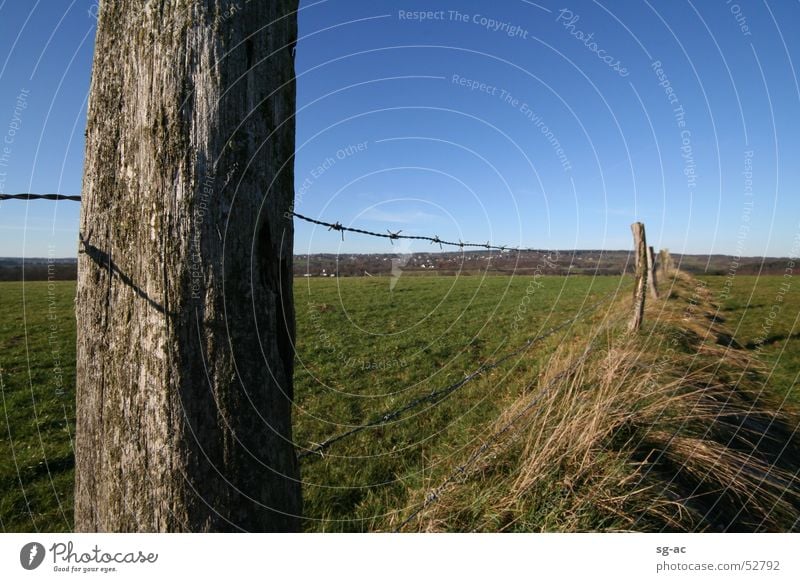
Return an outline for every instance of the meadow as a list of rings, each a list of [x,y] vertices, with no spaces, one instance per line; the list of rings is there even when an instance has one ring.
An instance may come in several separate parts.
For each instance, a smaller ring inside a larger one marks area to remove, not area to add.
[[[435,276],[388,278],[295,279],[297,330],[295,385],[294,437],[300,454],[307,531],[382,531],[395,529],[492,433],[496,424],[564,363],[567,348],[599,341],[612,343],[629,302],[632,281],[628,277]],[[4,531],[65,531],[71,529],[72,512],[75,350],[74,282],[0,283],[0,383],[3,411],[0,421],[0,524]],[[764,385],[774,401],[791,408],[798,402],[795,386],[800,365],[800,337],[795,326],[800,309],[800,293],[782,288],[783,278],[739,276],[731,284],[722,277],[700,277],[719,308],[712,319],[731,331],[738,351],[758,359],[765,366]],[[508,509],[494,511],[510,467],[483,458],[481,473],[452,496],[461,503],[444,504],[412,529],[441,530],[503,529]],[[566,482],[578,486],[561,475],[557,491],[541,485],[536,502],[514,510],[513,527],[523,531],[543,529],[625,529],[627,521],[595,504],[575,522],[552,521]],[[367,423],[371,426],[312,454],[320,442]],[[657,337],[661,303],[650,306],[647,338]],[[518,354],[464,383],[457,384],[482,366],[521,348]],[[575,317],[570,325],[527,347],[524,343]],[[425,402],[422,397],[455,384],[453,391]],[[418,400],[420,404],[396,415],[388,414]],[[587,308],[603,297],[608,300],[594,311]],[[487,450],[501,460],[503,451]]]

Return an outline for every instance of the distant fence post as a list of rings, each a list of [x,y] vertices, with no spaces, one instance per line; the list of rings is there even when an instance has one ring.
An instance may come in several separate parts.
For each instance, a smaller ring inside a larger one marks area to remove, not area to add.
[[[648,282],[651,295],[654,300],[659,298],[655,268],[655,261],[654,248],[651,246],[647,246],[647,260]]]
[[[633,315],[629,325],[629,332],[638,331],[642,325],[645,302],[647,278],[647,262],[648,264],[646,238],[644,224],[640,222],[635,222],[631,226],[634,239],[635,265],[636,268],[635,277]]]
[[[662,277],[667,277],[669,273],[673,268],[673,264],[671,256],[669,250],[665,248],[660,250],[659,255],[659,270]]]

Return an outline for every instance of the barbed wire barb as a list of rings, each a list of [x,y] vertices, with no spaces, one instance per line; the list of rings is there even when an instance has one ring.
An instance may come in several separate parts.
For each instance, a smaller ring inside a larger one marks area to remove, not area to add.
[[[341,232],[341,240],[344,241],[344,229],[343,225],[339,222],[338,221],[335,223],[330,225],[328,229],[330,231],[332,230]]]

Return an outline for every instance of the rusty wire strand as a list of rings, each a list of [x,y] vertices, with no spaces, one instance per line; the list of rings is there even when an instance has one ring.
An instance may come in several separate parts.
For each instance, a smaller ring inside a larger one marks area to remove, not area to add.
[[[311,218],[295,212],[287,212],[284,216],[289,216],[317,225],[341,232],[347,232],[388,239],[392,242],[399,239],[427,241],[433,244],[438,244],[441,250],[444,246],[457,247],[461,249],[470,248],[503,251],[549,252],[543,249],[512,247],[508,245],[494,245],[488,241],[484,243],[456,242],[445,240],[436,235],[432,236],[414,235],[402,235],[402,231],[381,233],[358,228],[344,226],[339,222],[332,223]]]
[[[82,197],[78,196],[55,194],[38,194],[22,193],[20,194],[0,194],[0,201],[5,200],[30,200],[73,201],[80,202]]]
[[[416,240],[427,241],[433,244],[438,244],[441,250],[444,246],[457,247],[461,249],[470,248],[492,250],[503,252],[509,251],[522,252],[546,252],[545,249],[514,247],[507,245],[494,245],[489,242],[483,243],[475,243],[459,241],[455,242],[442,239],[437,235],[432,236],[414,235],[404,235],[399,231],[395,232],[389,231],[385,234],[342,225],[339,221],[333,223],[314,219],[292,211],[287,211],[284,216],[293,217],[317,225],[327,227],[328,230],[340,232],[344,241],[344,232],[348,232],[388,239],[392,244],[394,240]],[[0,200],[36,200],[69,201],[81,202],[81,196],[54,194],[39,194],[23,193],[21,194],[0,194]]]

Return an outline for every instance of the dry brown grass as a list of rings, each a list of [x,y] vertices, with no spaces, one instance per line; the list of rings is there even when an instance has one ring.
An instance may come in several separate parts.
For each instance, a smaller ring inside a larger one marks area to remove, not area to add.
[[[800,434],[800,415],[771,401],[760,362],[733,343],[703,285],[679,272],[666,299],[649,302],[644,330],[634,335],[624,333],[624,320],[598,327],[594,336],[560,346],[539,378],[531,378],[532,389],[504,412],[485,436],[482,446],[451,462],[441,461],[440,484],[458,466],[464,467],[457,477],[434,490],[438,496],[406,529],[437,531],[797,531],[800,527]],[[414,499],[420,504],[431,491],[417,491]],[[626,314],[627,303],[623,300],[613,311]]]

